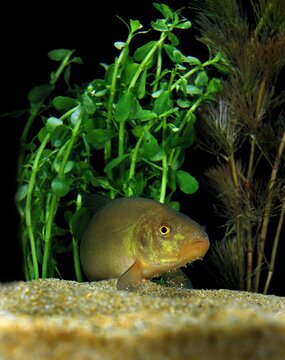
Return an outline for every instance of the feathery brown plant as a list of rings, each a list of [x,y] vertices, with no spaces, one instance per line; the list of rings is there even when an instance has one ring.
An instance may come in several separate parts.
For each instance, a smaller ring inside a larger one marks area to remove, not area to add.
[[[198,128],[198,144],[206,151],[217,156],[219,164],[207,172],[208,181],[214,186],[220,206],[217,214],[225,218],[225,234],[222,240],[213,246],[212,262],[219,269],[223,277],[222,281],[232,287],[234,282],[236,288],[259,292],[268,293],[274,269],[284,218],[285,208],[283,192],[285,132],[284,118],[281,113],[284,102],[284,93],[277,90],[281,71],[285,64],[285,2],[277,0],[262,0],[243,2],[243,7],[238,0],[206,0],[194,2],[193,6],[197,11],[197,23],[200,29],[199,40],[208,46],[213,53],[222,52],[228,72],[220,98],[215,106],[204,106],[201,112],[200,132]],[[227,266],[219,260],[221,256],[227,259]],[[275,229],[272,234],[273,225]]]

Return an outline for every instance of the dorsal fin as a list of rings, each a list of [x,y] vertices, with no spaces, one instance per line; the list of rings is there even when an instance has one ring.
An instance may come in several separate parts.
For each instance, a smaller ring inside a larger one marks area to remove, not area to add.
[[[92,194],[85,193],[83,196],[83,205],[90,211],[91,215],[93,215],[102,207],[113,200],[103,195],[98,193]]]

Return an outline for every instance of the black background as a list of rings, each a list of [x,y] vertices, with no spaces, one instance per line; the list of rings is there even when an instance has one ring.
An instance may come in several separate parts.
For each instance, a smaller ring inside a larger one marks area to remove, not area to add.
[[[83,59],[85,65],[74,65],[72,70],[73,82],[80,84],[100,77],[103,74],[99,62],[112,63],[117,52],[113,45],[114,41],[124,41],[127,35],[127,30],[125,26],[115,15],[121,16],[127,23],[130,19],[139,20],[147,29],[151,20],[161,16],[152,6],[152,0],[142,1],[117,1],[113,3],[109,2],[85,1],[75,3],[60,1],[55,2],[47,1],[40,2],[36,5],[28,3],[17,4],[9,2],[1,12],[2,18],[0,23],[1,43],[1,64],[0,68],[1,104],[0,114],[28,107],[27,94],[32,87],[49,81],[49,74],[55,64],[47,58],[48,51],[59,48],[76,49],[76,54]],[[19,245],[17,240],[19,219],[14,203],[14,196],[16,189],[16,169],[19,137],[23,128],[24,120],[2,117],[0,121],[1,129],[1,188],[3,198],[1,216],[0,281],[10,281],[23,279],[22,265]],[[208,226],[209,235],[215,236],[214,200],[209,193],[207,187],[202,180],[203,171],[210,165],[210,159],[198,149],[193,148],[189,153],[186,162],[186,168],[201,181],[200,190],[193,196],[180,196],[183,211],[203,225]],[[195,38],[195,29],[190,29],[182,37],[181,50],[188,55],[202,57],[207,57],[207,51]],[[192,269],[195,287],[213,287],[219,286],[211,281],[201,262]],[[175,9],[188,5],[187,1],[167,0],[166,4]],[[183,13],[190,21],[195,14],[187,7]],[[284,289],[280,285],[273,287],[273,292],[283,294]],[[276,277],[281,276],[285,272],[279,272]]]

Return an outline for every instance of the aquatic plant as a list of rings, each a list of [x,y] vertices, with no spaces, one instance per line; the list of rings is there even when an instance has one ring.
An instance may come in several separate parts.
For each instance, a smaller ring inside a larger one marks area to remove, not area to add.
[[[30,279],[51,277],[61,273],[56,257],[63,252],[73,251],[75,275],[78,281],[82,279],[78,253],[78,242],[88,219],[88,211],[83,205],[83,193],[103,190],[111,199],[120,196],[141,196],[151,198],[176,208],[180,205],[170,199],[177,188],[188,195],[198,190],[198,182],[191,174],[182,169],[186,149],[192,145],[194,137],[195,112],[201,103],[212,100],[221,87],[219,79],[210,77],[206,71],[209,66],[218,64],[221,59],[220,53],[204,62],[193,56],[184,55],[178,48],[179,43],[178,34],[191,27],[191,22],[182,16],[180,11],[172,11],[166,4],[154,3],[162,18],[152,22],[150,29],[145,30],[138,20],[123,21],[128,29],[128,35],[125,41],[114,42],[118,53],[112,65],[102,64],[105,76],[92,81],[86,86],[70,86],[70,69],[72,64],[82,62],[71,50],[61,49],[50,51],[48,57],[60,64],[51,74],[49,83],[32,88],[28,96],[30,102],[29,115],[21,139],[18,167],[19,188],[16,197],[17,204],[22,221],[22,242],[25,277]],[[58,94],[56,87],[62,76],[67,86],[66,93]]]
[[[206,151],[216,156],[218,164],[207,171],[208,182],[213,186],[220,205],[216,214],[224,218],[224,238],[212,247],[212,262],[224,286],[253,291],[267,293],[269,289],[274,270],[285,210],[284,163],[285,129],[283,108],[284,102],[284,91],[280,93],[280,75],[285,63],[285,1],[265,0],[251,1],[243,7],[238,1],[226,0],[207,0],[195,2],[200,41],[207,45],[214,54],[222,52],[230,75],[225,76],[224,89],[215,107],[205,106],[201,116],[198,144]]]

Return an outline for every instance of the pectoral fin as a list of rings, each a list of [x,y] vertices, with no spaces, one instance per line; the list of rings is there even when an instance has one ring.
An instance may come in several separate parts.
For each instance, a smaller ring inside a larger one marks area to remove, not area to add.
[[[129,291],[135,290],[136,287],[140,284],[143,279],[142,274],[142,270],[140,262],[136,260],[133,265],[122,274],[118,280],[117,284],[116,286],[118,290],[131,290]]]

